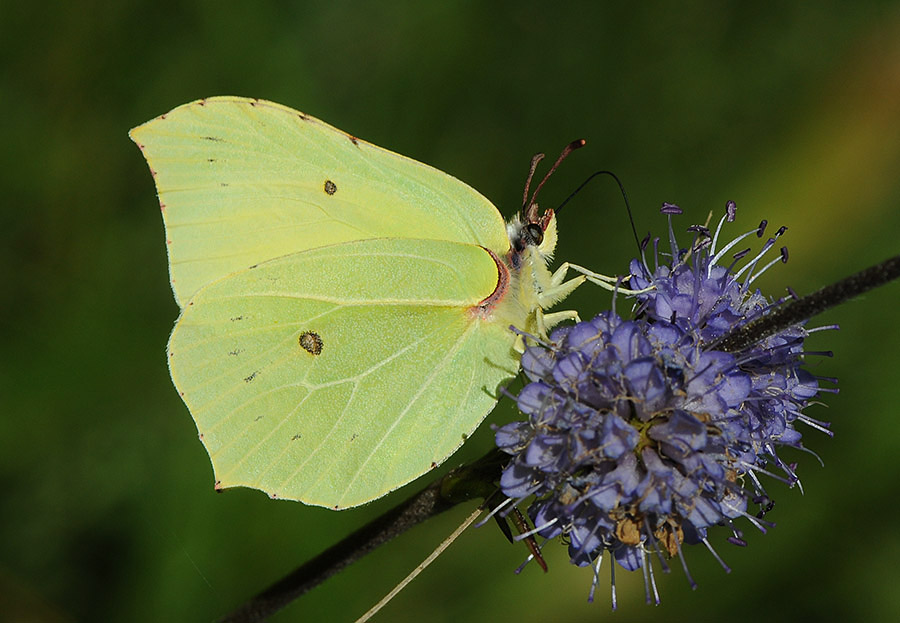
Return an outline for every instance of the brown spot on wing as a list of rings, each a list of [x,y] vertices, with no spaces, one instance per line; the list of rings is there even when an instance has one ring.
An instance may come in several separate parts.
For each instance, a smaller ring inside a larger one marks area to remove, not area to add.
[[[324,343],[320,335],[312,331],[304,331],[299,337],[299,345],[306,351],[315,356],[319,355],[322,351]]]

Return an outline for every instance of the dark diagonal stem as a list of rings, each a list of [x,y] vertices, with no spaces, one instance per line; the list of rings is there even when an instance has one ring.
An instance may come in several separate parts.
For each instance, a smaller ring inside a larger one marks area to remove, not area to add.
[[[705,350],[716,350],[732,352],[741,351],[786,328],[809,319],[818,314],[841,303],[900,277],[900,256],[895,256],[885,261],[823,288],[809,295],[787,302],[766,314],[734,329],[705,346]]]
[[[478,497],[489,497],[496,489],[492,483],[499,479],[501,464],[509,457],[493,449],[487,456],[472,464],[452,471],[299,567],[221,619],[218,623],[254,623],[262,621],[350,565],[414,526],[463,502]]]

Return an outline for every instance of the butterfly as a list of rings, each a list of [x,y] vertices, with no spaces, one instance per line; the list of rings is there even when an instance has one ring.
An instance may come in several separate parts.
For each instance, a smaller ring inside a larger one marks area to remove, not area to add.
[[[547,328],[577,316],[574,311],[543,313],[587,280],[608,284],[610,279],[567,263],[552,273],[548,267],[558,238],[554,210],[541,211],[527,193],[540,155],[533,159],[522,207],[507,224],[493,205],[471,187],[434,168],[370,144],[303,113],[272,102],[235,97],[213,97],[183,105],[131,130],[130,136],[143,152],[155,182],[164,220],[171,286],[181,311],[167,347],[172,380],[193,417],[213,465],[217,489],[245,485],[278,497],[341,510],[376,499],[438,466],[460,446],[495,405],[501,388],[518,373],[523,334],[545,337]],[[568,269],[582,273],[567,280]]]

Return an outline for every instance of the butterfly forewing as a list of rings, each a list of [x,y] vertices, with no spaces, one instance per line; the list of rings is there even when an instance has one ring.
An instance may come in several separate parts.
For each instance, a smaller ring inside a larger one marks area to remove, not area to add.
[[[179,304],[183,307],[202,285],[258,263],[302,250],[353,240],[383,237],[437,239],[481,245],[503,255],[509,247],[503,221],[495,207],[476,191],[439,170],[362,141],[302,113],[271,102],[232,97],[216,97],[187,104],[132,130],[131,137],[140,147],[154,175],[165,221],[172,286]]]

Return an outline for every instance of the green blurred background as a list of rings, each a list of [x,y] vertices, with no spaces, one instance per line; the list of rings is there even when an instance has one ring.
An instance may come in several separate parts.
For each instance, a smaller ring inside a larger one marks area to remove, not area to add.
[[[787,227],[791,262],[768,273],[761,286],[778,296],[786,285],[806,293],[900,251],[900,10],[896,2],[740,3],[736,2],[567,4],[542,2],[354,3],[96,2],[33,4],[2,1],[0,10],[0,109],[2,113],[0,240],[0,410],[0,621],[210,621],[404,497],[404,490],[360,510],[334,513],[240,489],[214,494],[208,458],[168,377],[163,348],[178,311],[169,290],[161,218],[147,166],[126,135],[129,128],[197,97],[230,93],[274,100],[315,115],[346,131],[449,172],[483,192],[509,214],[517,204],[530,157],[584,136],[589,145],[571,158],[543,192],[544,205],[555,205],[594,169],[612,169],[624,180],[640,231],[664,232],[661,201],[681,204],[685,228],[735,198],[740,209],[735,234],[765,219]],[[805,439],[827,464],[797,453],[806,494],[769,482],[778,527],[763,537],[746,524],[749,548],[729,547],[724,529],[711,539],[734,570],[727,576],[701,547],[686,552],[699,589],[692,593],[679,567],[661,580],[662,607],[645,606],[640,574],[618,573],[620,608],[614,620],[900,620],[900,466],[898,292],[896,283],[828,313],[812,325],[839,322],[843,330],[816,335],[809,348],[835,350],[835,358],[813,360],[815,373],[840,377],[841,392],[809,414],[833,422],[835,439],[804,429]],[[382,613],[381,621],[598,621],[611,617],[605,571],[596,603],[586,604],[591,572],[568,566],[563,546],[547,544],[550,573],[512,571],[526,555],[490,526],[468,532]],[[275,621],[352,620],[373,604],[455,527],[469,509],[460,508],[418,528],[285,610]],[[634,249],[621,198],[609,180],[592,184],[563,215],[558,256],[608,273],[623,272]],[[572,302],[586,317],[609,307],[610,296],[585,286]],[[449,465],[481,454],[492,441],[487,425]],[[506,400],[490,421],[501,422],[514,416]]]

